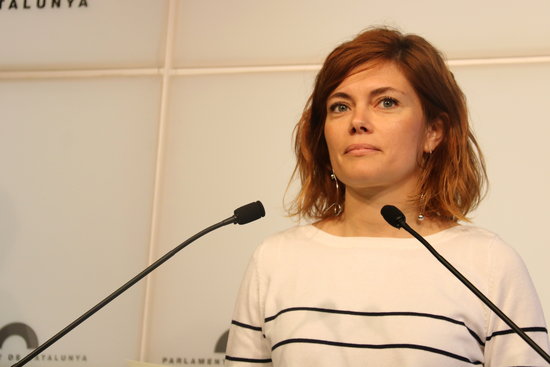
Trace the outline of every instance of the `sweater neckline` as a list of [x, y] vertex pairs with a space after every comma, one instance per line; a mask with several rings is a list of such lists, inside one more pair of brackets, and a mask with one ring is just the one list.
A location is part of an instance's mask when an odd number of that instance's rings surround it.
[[[421, 245], [418, 240], [411, 235], [409, 238], [379, 237], [358, 237], [349, 237], [334, 235], [324, 231], [311, 224], [302, 225], [302, 229], [306, 232], [307, 236], [329, 245], [344, 246], [349, 247], [371, 245], [378, 245], [385, 246], [389, 245], [396, 246], [416, 246]], [[423, 237], [431, 244], [434, 245], [457, 235], [466, 229], [464, 225], [459, 224], [459, 225], [448, 228]]]

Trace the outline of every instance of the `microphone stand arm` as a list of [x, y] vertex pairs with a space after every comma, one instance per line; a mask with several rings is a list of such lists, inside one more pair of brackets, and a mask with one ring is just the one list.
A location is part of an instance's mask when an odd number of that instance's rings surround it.
[[120, 295], [144, 277], [150, 273], [169, 259], [182, 249], [199, 238], [214, 230], [227, 225], [236, 223], [237, 217], [234, 215], [199, 232], [182, 243], [170, 251], [160, 258], [119, 288], [67, 326], [16, 363], [11, 367], [21, 367], [37, 356], [46, 349], [98, 311]]

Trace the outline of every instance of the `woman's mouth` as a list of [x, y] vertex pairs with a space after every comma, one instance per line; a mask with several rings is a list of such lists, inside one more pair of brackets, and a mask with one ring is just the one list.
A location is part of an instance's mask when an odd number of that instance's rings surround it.
[[371, 153], [380, 151], [381, 150], [372, 145], [368, 144], [352, 144], [345, 149], [344, 154], [348, 155], [357, 156], [363, 155]]

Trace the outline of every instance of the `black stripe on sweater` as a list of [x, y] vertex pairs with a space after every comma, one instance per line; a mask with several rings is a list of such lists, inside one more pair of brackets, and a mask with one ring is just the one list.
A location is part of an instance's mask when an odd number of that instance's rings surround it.
[[261, 331], [262, 330], [261, 327], [253, 326], [248, 324], [242, 323], [238, 321], [234, 320], [232, 320], [231, 323], [232, 324], [240, 327], [249, 329], [257, 331]]
[[226, 355], [225, 359], [231, 361], [243, 362], [254, 363], [270, 363], [273, 361], [270, 359], [255, 359], [247, 358], [235, 357]]
[[301, 311], [307, 311], [329, 313], [357, 316], [381, 317], [388, 316], [405, 316], [424, 317], [441, 320], [463, 326], [481, 346], [485, 345], [481, 338], [470, 328], [463, 322], [445, 316], [426, 313], [412, 312], [366, 312], [320, 308], [314, 307], [295, 307], [291, 308], [283, 309], [273, 316], [267, 317], [265, 320], [266, 323], [274, 320], [280, 315], [288, 312]]
[[474, 365], [481, 365], [482, 361], [473, 361], [465, 357], [443, 350], [422, 345], [408, 344], [384, 344], [380, 345], [347, 343], [337, 342], [324, 340], [312, 339], [297, 338], [295, 339], [290, 339], [284, 340], [276, 344], [272, 347], [272, 351], [284, 345], [295, 343], [302, 343], [319, 344], [339, 347], [373, 349], [413, 349], [426, 351], [442, 355]]
[[[509, 334], [513, 334], [515, 333], [512, 329], [508, 329], [506, 330], [498, 331], [487, 337], [486, 340], [487, 342], [491, 340], [492, 338], [496, 336]], [[548, 330], [544, 327], [528, 327], [524, 328], [521, 328], [522, 331], [527, 332], [541, 332], [548, 333]]]

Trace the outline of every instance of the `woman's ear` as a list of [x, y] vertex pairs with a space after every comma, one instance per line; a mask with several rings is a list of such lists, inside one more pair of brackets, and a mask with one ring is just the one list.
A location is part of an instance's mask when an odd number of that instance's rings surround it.
[[439, 118], [435, 119], [429, 123], [426, 129], [426, 132], [423, 149], [425, 153], [429, 153], [433, 152], [444, 138], [444, 121], [443, 123], [444, 115]]

